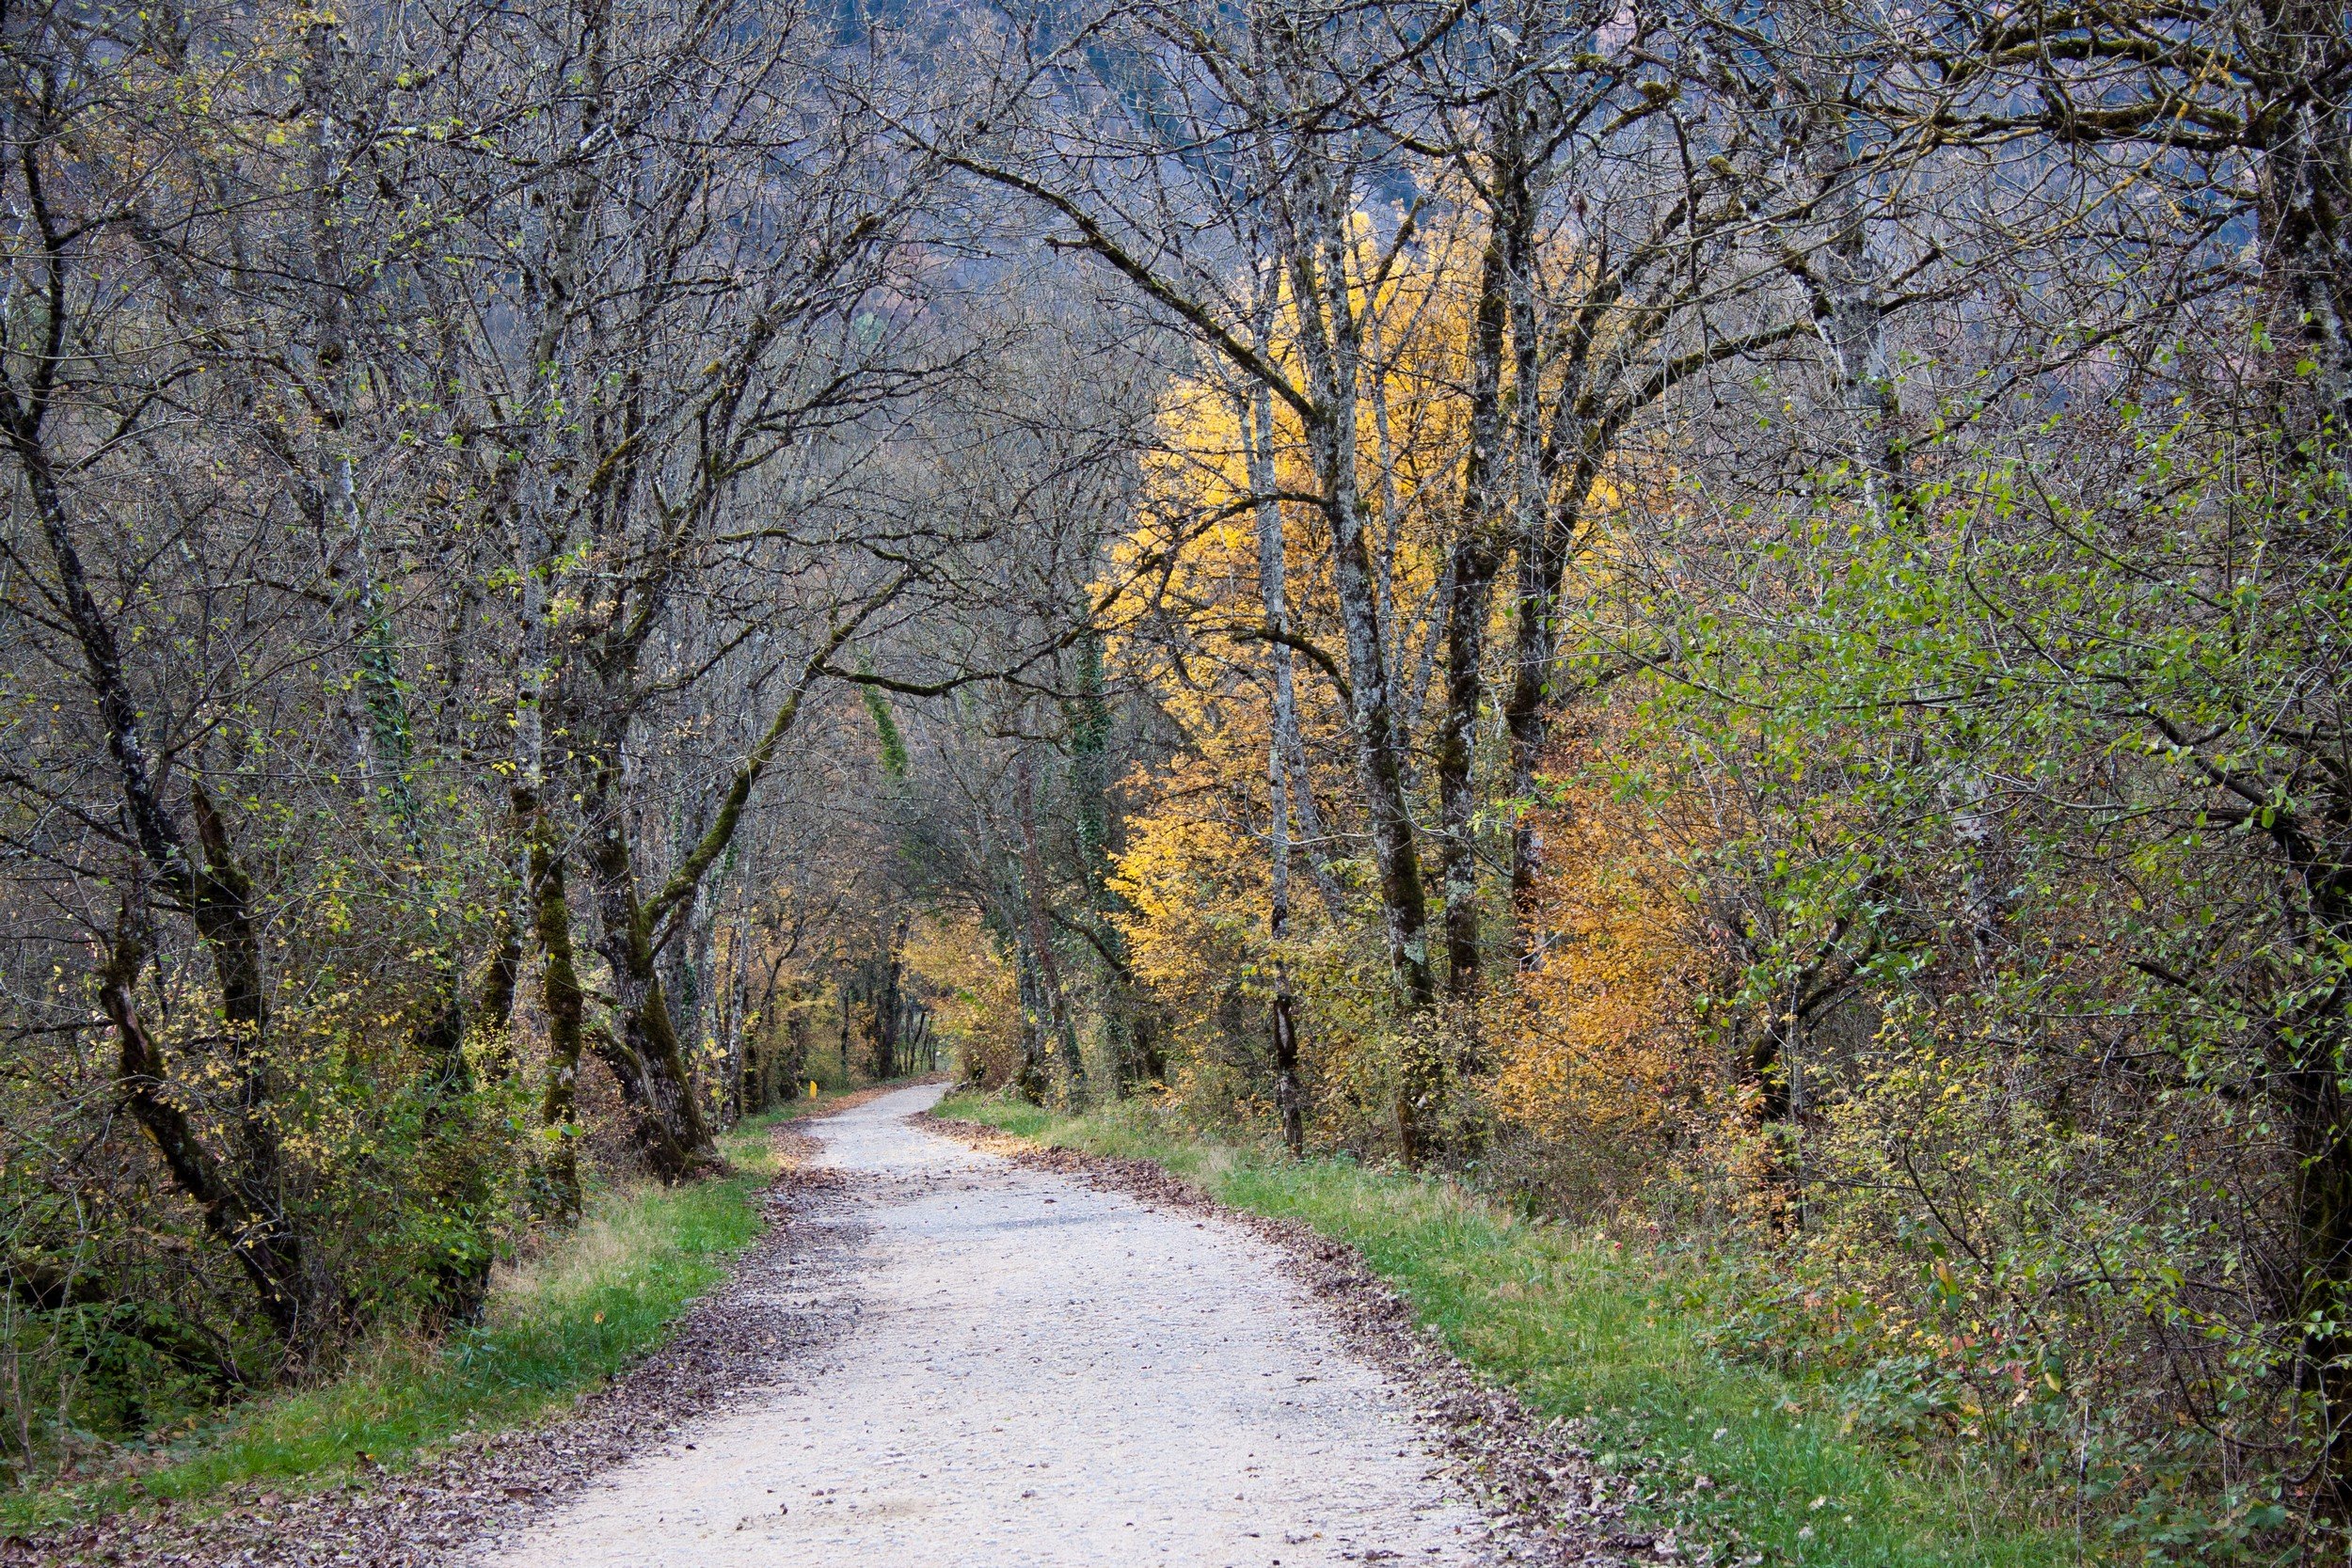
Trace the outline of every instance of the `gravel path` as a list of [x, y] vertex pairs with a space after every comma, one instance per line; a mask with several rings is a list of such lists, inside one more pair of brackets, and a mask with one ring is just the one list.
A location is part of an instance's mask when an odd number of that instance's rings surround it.
[[1485, 1561], [1486, 1519], [1459, 1497], [1403, 1393], [1343, 1347], [1336, 1323], [1311, 1304], [1276, 1247], [1244, 1230], [977, 1151], [906, 1122], [942, 1092], [933, 1085], [892, 1094], [810, 1126], [853, 1200], [808, 1223], [846, 1227], [855, 1262], [839, 1276], [855, 1325], [787, 1370], [788, 1380], [741, 1394], [471, 1560], [481, 1568], [720, 1568], [723, 1565], [1009, 1568], [1021, 1565], [1315, 1565], [1373, 1560], [1453, 1565]]

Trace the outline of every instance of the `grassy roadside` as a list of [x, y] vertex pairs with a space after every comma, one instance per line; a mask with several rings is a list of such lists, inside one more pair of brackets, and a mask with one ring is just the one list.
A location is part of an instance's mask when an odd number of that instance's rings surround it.
[[1676, 1261], [1629, 1256], [1587, 1235], [1519, 1217], [1444, 1182], [1329, 1159], [1294, 1163], [1271, 1151], [1175, 1137], [1136, 1107], [1070, 1117], [993, 1099], [955, 1096], [937, 1110], [1040, 1142], [1105, 1155], [1153, 1160], [1237, 1209], [1300, 1221], [1356, 1246], [1468, 1363], [1512, 1386], [1545, 1415], [1585, 1417], [1603, 1465], [1639, 1487], [1637, 1516], [1653, 1528], [1674, 1528], [1686, 1546], [1713, 1544], [1717, 1561], [1869, 1568], [1937, 1564], [2028, 1568], [2099, 1559], [2101, 1543], [2023, 1522], [2003, 1507], [1983, 1475], [1910, 1469], [1841, 1432], [1835, 1389], [1715, 1359], [1701, 1350]]
[[582, 1223], [519, 1266], [500, 1271], [484, 1323], [436, 1342], [388, 1333], [359, 1351], [346, 1373], [328, 1384], [256, 1400], [163, 1450], [150, 1466], [73, 1483], [0, 1496], [0, 1535], [26, 1533], [72, 1517], [111, 1513], [162, 1499], [196, 1503], [255, 1482], [299, 1488], [333, 1483], [350, 1475], [361, 1458], [400, 1469], [460, 1434], [524, 1425], [566, 1406], [576, 1396], [630, 1366], [661, 1341], [677, 1317], [761, 1232], [758, 1193], [781, 1168], [769, 1135], [779, 1123], [833, 1109], [843, 1097], [826, 1094], [746, 1121], [722, 1139], [730, 1175], [674, 1189], [648, 1182], [592, 1189]]

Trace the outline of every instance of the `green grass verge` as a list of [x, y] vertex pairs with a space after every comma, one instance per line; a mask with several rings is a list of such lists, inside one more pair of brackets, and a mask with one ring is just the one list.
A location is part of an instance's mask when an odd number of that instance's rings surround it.
[[456, 1436], [525, 1425], [569, 1405], [577, 1396], [629, 1367], [660, 1342], [685, 1307], [718, 1279], [763, 1228], [757, 1193], [779, 1170], [768, 1135], [779, 1122], [830, 1109], [835, 1096], [749, 1119], [722, 1140], [731, 1175], [673, 1189], [648, 1182], [592, 1190], [582, 1223], [516, 1267], [500, 1271], [483, 1323], [433, 1341], [389, 1332], [362, 1347], [342, 1375], [324, 1385], [258, 1399], [164, 1450], [151, 1468], [0, 1497], [0, 1534], [26, 1532], [76, 1516], [117, 1512], [161, 1499], [192, 1504], [260, 1482], [289, 1490], [334, 1483], [352, 1475], [360, 1455], [397, 1470]]
[[1521, 1217], [1447, 1182], [1327, 1158], [1294, 1163], [1275, 1150], [1206, 1142], [1171, 1133], [1137, 1106], [1069, 1117], [991, 1098], [954, 1097], [937, 1114], [980, 1121], [1025, 1138], [1105, 1155], [1153, 1160], [1237, 1209], [1298, 1221], [1355, 1246], [1467, 1363], [1515, 1387], [1543, 1415], [1586, 1418], [1604, 1469], [1626, 1476], [1639, 1489], [1635, 1513], [1648, 1528], [1675, 1528], [1686, 1546], [1713, 1544], [1717, 1560], [1871, 1568], [1914, 1565], [2030, 1568], [2098, 1558], [2100, 1542], [2027, 1522], [1984, 1474], [1922, 1468], [1874, 1449], [1841, 1431], [1835, 1389], [1712, 1357], [1698, 1345], [1689, 1262], [1622, 1252], [1592, 1235]]

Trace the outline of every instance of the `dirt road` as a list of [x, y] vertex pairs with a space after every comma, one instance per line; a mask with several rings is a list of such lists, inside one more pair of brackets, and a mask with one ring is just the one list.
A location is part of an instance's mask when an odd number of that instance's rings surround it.
[[1483, 1517], [1458, 1498], [1398, 1391], [1351, 1355], [1265, 1243], [1231, 1227], [1012, 1164], [907, 1124], [941, 1092], [929, 1086], [892, 1094], [808, 1127], [847, 1177], [850, 1198], [818, 1222], [849, 1227], [852, 1263], [823, 1287], [853, 1296], [854, 1326], [650, 1452], [604, 1474], [582, 1494], [474, 1560], [487, 1568], [1008, 1568], [1023, 1565], [1287, 1567], [1372, 1561], [1454, 1565], [1482, 1561]]

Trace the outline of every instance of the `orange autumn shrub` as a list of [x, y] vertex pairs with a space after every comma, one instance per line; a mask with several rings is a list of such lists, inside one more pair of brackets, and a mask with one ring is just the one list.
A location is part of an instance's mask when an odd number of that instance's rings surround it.
[[1506, 1179], [1549, 1203], [1581, 1213], [1620, 1205], [1701, 1129], [1722, 1073], [1700, 1023], [1706, 957], [1670, 857], [1646, 812], [1596, 788], [1575, 787], [1537, 815], [1549, 869], [1539, 888], [1540, 958], [1487, 1013], [1494, 1073], [1489, 1092]]

